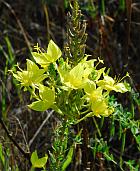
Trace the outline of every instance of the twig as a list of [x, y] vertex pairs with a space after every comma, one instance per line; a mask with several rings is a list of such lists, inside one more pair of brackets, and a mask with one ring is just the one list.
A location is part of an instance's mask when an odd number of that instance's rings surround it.
[[30, 151], [26, 138], [24, 131], [21, 124], [19, 120], [16, 116], [14, 116], [15, 118], [18, 122], [21, 129], [24, 141], [26, 145], [27, 151], [30, 152]]
[[29, 152], [25, 152], [19, 145], [14, 138], [13, 138], [5, 124], [3, 120], [0, 118], [0, 122], [2, 126], [2, 127], [5, 131], [8, 137], [13, 143], [22, 154], [24, 157], [30, 161], [30, 153]]
[[2, 0], [3, 4], [9, 9], [15, 18], [19, 27], [20, 28], [26, 43], [29, 49], [30, 50], [31, 50], [31, 46], [29, 41], [27, 37], [21, 22], [20, 21], [17, 16], [15, 12], [10, 5], [11, 4], [9, 4], [3, 0]]
[[49, 19], [48, 11], [47, 4], [44, 4], [43, 7], [46, 18], [46, 23], [47, 29], [47, 33], [48, 43], [50, 40], [50, 32]]
[[38, 135], [45, 124], [50, 117], [53, 113], [54, 111], [53, 110], [50, 112], [46, 112], [49, 114], [47, 116], [38, 129], [35, 133], [31, 140], [29, 142], [29, 148], [31, 146], [35, 139]]
[[93, 121], [96, 127], [97, 131], [99, 135], [99, 137], [102, 137], [100, 130], [97, 123], [95, 118], [93, 117], [92, 116], [93, 120]]

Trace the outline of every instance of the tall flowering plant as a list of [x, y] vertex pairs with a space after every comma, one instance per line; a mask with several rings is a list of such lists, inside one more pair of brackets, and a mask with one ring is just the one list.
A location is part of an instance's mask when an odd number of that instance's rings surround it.
[[102, 63], [103, 65], [103, 61], [99, 59], [92, 59], [88, 60], [89, 55], [85, 55], [84, 58], [79, 61], [79, 63], [74, 66], [68, 59], [64, 59], [61, 51], [57, 45], [51, 40], [48, 45], [47, 51], [42, 50], [39, 46], [35, 46], [35, 51], [31, 53], [35, 61], [27, 60], [27, 69], [23, 70], [19, 67], [19, 71], [13, 73], [13, 75], [20, 83], [23, 88], [31, 93], [31, 98], [33, 102], [27, 106], [33, 110], [40, 111], [44, 111], [51, 108], [63, 116], [67, 115], [66, 116], [71, 119], [75, 122], [78, 122], [88, 117], [96, 116], [98, 117], [102, 116], [107, 117], [113, 113], [114, 109], [112, 106], [110, 106], [108, 101], [110, 92], [113, 91], [120, 93], [126, 93], [129, 89], [128, 84], [119, 80], [114, 79], [108, 75], [105, 67], [98, 69], [99, 64]]

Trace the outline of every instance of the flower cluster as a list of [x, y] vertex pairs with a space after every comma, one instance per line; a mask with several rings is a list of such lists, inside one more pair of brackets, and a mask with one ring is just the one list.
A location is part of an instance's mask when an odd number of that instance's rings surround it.
[[[57, 74], [57, 78], [60, 80], [59, 83], [64, 88], [63, 91], [70, 91], [74, 90], [76, 91], [80, 90], [83, 91], [83, 97], [88, 105], [89, 111], [93, 114], [89, 116], [94, 115], [98, 117], [103, 116], [108, 116], [113, 113], [114, 109], [108, 103], [109, 93], [112, 91], [123, 93], [128, 92], [128, 85], [120, 80], [121, 81], [117, 81], [108, 75], [105, 71], [106, 68], [97, 69], [98, 64], [104, 62], [98, 58], [98, 60], [94, 59], [90, 60], [87, 60], [88, 56], [87, 54], [76, 66], [72, 66], [66, 58], [65, 62], [63, 58], [60, 59], [62, 53], [58, 46], [51, 40], [48, 45], [47, 52], [41, 50], [38, 45], [34, 48], [38, 51], [36, 52], [32, 52], [32, 55], [35, 61], [36, 62], [30, 61], [32, 60], [27, 59], [27, 69], [26, 71], [19, 68], [20, 71], [12, 74], [21, 84], [23, 86], [28, 90], [30, 89], [34, 98], [37, 99], [32, 104], [28, 105], [31, 109], [38, 111], [44, 111], [50, 108], [57, 108], [56, 95], [58, 100], [60, 98], [57, 94], [56, 88], [58, 88], [57, 81], [52, 85], [48, 84], [44, 86], [43, 81], [52, 76], [49, 73], [49, 68], [50, 64], [54, 64], [55, 71]], [[37, 89], [39, 91], [34, 91]]]

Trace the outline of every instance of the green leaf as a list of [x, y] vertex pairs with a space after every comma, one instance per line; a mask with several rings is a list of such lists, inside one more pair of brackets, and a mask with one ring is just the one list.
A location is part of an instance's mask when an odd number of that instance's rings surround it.
[[71, 146], [67, 156], [67, 158], [63, 164], [62, 169], [62, 171], [65, 171], [67, 167], [68, 167], [72, 160], [74, 148], [75, 147]]
[[54, 40], [50, 40], [49, 44], [48, 45], [47, 51], [48, 59], [50, 62], [55, 62], [60, 56], [61, 58], [62, 53], [58, 46], [52, 41]]
[[121, 153], [122, 155], [125, 149], [126, 139], [126, 132], [123, 132], [122, 136], [121, 147]]
[[87, 114], [83, 117], [77, 121], [76, 120], [76, 124], [77, 124], [82, 121], [88, 118], [88, 117], [92, 117], [94, 114], [95, 113], [91, 112]]
[[[126, 6], [125, 4], [125, 0], [119, 0], [119, 8], [124, 11]], [[127, 2], [127, 1], [126, 0], [126, 2]]]
[[55, 104], [51, 105], [51, 108], [55, 111], [61, 115], [64, 115], [62, 111], [55, 105], [53, 105]]
[[0, 142], [0, 161], [1, 159], [3, 166], [5, 162], [5, 159], [3, 153], [2, 144]]
[[110, 155], [106, 153], [104, 153], [105, 158], [109, 161], [111, 161], [115, 164], [117, 164], [116, 161], [114, 161], [112, 153], [111, 155]]
[[105, 13], [105, 0], [101, 0], [101, 13], [104, 17]]
[[137, 144], [139, 144], [140, 146], [140, 135], [136, 136], [135, 137]]

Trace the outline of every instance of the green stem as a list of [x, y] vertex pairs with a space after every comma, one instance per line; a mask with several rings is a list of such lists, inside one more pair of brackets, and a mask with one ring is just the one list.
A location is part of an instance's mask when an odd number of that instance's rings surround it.
[[94, 117], [93, 116], [93, 120], [96, 127], [97, 131], [99, 135], [100, 138], [102, 136], [98, 125]]

